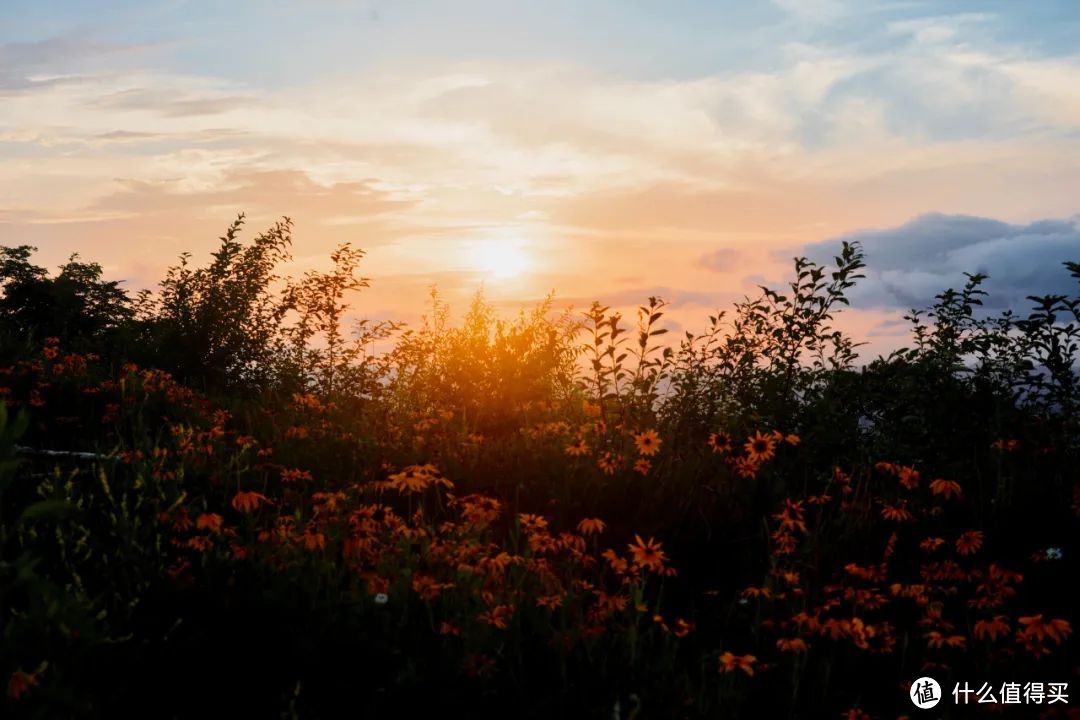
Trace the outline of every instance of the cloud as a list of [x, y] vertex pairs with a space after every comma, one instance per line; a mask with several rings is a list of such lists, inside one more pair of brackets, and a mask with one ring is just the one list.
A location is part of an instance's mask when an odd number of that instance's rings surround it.
[[737, 250], [726, 248], [721, 248], [706, 254], [700, 260], [701, 265], [712, 271], [721, 273], [728, 272], [735, 270], [742, 254]]
[[171, 118], [184, 118], [196, 116], [220, 114], [260, 106], [263, 101], [252, 96], [217, 94], [183, 98], [177, 98], [174, 92], [163, 90], [154, 90], [143, 88], [132, 88], [88, 100], [85, 105], [90, 108], [99, 109], [137, 111], [147, 111]]
[[984, 217], [933, 213], [920, 216], [895, 228], [858, 231], [825, 241], [813, 243], [804, 248], [808, 256], [820, 262], [830, 262], [843, 240], [860, 242], [865, 252], [868, 274], [851, 293], [853, 304], [865, 308], [921, 308], [933, 303], [935, 295], [949, 288], [960, 288], [966, 280], [964, 273], [981, 273], [990, 277], [982, 286], [989, 294], [984, 300], [985, 307], [1022, 309], [1030, 304], [1026, 299], [1030, 295], [1076, 294], [1076, 283], [1061, 265], [1065, 261], [1080, 260], [1080, 219], [1052, 219], [1023, 224], [1011, 224]]
[[[100, 42], [83, 33], [70, 33], [41, 40], [28, 42], [13, 42], [0, 44], [0, 91], [20, 90], [44, 86], [75, 79], [70, 76], [71, 68], [85, 60], [104, 55], [134, 52], [148, 47], [141, 44], [120, 44]], [[36, 77], [36, 75], [60, 74], [58, 77]]]
[[743, 299], [740, 294], [723, 291], [699, 291], [666, 286], [650, 286], [629, 288], [613, 291], [599, 291], [593, 296], [561, 297], [555, 298], [560, 305], [569, 305], [579, 308], [587, 308], [594, 300], [614, 308], [626, 308], [646, 304], [649, 297], [658, 297], [668, 301], [668, 309], [701, 308], [710, 309], [725, 308], [733, 303]]

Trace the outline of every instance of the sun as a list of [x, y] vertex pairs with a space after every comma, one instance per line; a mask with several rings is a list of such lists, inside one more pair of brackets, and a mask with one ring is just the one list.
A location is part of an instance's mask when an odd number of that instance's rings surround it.
[[518, 277], [530, 267], [530, 259], [527, 253], [517, 244], [511, 241], [488, 241], [475, 246], [473, 253], [473, 260], [477, 268], [500, 279], [508, 279]]

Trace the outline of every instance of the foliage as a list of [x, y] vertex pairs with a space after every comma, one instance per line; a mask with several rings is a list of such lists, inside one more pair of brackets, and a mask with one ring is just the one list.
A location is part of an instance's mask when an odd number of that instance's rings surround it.
[[552, 298], [512, 318], [501, 318], [480, 294], [457, 325], [437, 292], [420, 326], [350, 321], [352, 296], [367, 287], [360, 250], [340, 245], [326, 270], [285, 278], [292, 224], [286, 219], [247, 244], [240, 242], [241, 215], [204, 268], [183, 257], [153, 294], [131, 299], [96, 266], [72, 260], [54, 276], [31, 263], [31, 248], [2, 249], [0, 394], [0, 668], [8, 682], [5, 717], [113, 717], [168, 704], [159, 715], [333, 717], [345, 706], [369, 713], [438, 711], [475, 716], [774, 717], [895, 715], [909, 706], [904, 683], [928, 673], [943, 681], [1053, 679], [1070, 673], [1076, 525], [1080, 507], [1077, 358], [1080, 298], [1034, 296], [1027, 316], [984, 311], [981, 274], [911, 314], [913, 345], [858, 367], [855, 343], [833, 324], [864, 264], [858, 245], [844, 245], [831, 267], [796, 258], [795, 279], [783, 293], [765, 288], [676, 343], [664, 336], [665, 300], [649, 297], [631, 331], [618, 311], [597, 302], [582, 314], [556, 313]]

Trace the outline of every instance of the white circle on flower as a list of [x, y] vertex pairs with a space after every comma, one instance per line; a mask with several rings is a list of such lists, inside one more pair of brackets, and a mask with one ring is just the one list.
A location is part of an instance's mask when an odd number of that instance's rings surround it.
[[921, 709], [929, 709], [935, 707], [940, 701], [942, 697], [941, 688], [938, 682], [930, 677], [921, 677], [912, 683], [909, 694], [914, 705]]

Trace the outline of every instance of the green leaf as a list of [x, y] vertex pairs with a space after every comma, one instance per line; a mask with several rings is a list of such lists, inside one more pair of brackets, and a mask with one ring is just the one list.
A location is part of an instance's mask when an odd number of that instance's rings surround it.
[[20, 523], [25, 522], [48, 521], [57, 520], [78, 512], [78, 508], [70, 503], [60, 500], [42, 500], [25, 508], [19, 519]]

